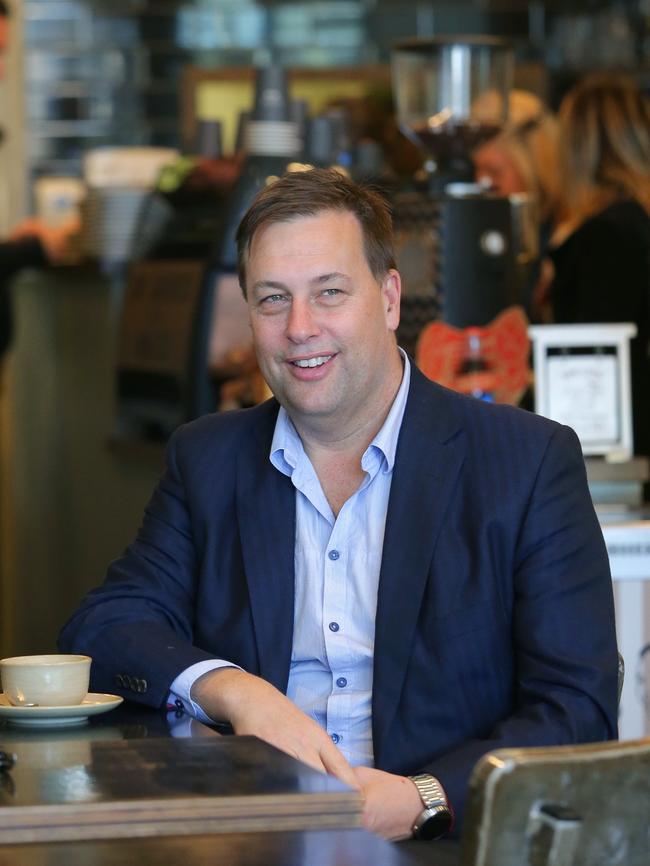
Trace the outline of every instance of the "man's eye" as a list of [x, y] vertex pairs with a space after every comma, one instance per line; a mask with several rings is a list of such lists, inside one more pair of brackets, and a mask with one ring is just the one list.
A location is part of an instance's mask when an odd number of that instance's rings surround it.
[[260, 304], [265, 305], [272, 305], [282, 301], [285, 299], [285, 296], [281, 294], [274, 294], [265, 296], [260, 299]]
[[322, 295], [326, 297], [335, 297], [342, 294], [341, 290], [337, 288], [328, 288], [323, 290]]

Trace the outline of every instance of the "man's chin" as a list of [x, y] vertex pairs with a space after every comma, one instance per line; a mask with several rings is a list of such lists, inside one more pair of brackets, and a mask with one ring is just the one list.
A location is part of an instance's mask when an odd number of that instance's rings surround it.
[[289, 392], [282, 394], [278, 392], [276, 397], [292, 419], [317, 420], [325, 419], [329, 417], [336, 417], [336, 406], [332, 400], [319, 395], [313, 395], [309, 397], [300, 396]]

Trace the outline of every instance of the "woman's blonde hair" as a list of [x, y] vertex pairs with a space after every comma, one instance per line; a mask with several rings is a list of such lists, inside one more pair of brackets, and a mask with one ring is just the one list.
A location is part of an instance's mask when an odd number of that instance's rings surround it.
[[497, 137], [487, 142], [486, 147], [497, 147], [516, 169], [526, 190], [537, 197], [541, 219], [546, 219], [556, 211], [559, 197], [557, 160], [558, 124], [555, 117], [536, 94], [522, 90], [511, 90], [508, 99], [508, 120], [504, 129]]
[[607, 72], [590, 75], [574, 87], [564, 98], [559, 110], [560, 133], [560, 166], [562, 197], [562, 221], [574, 227], [615, 201], [625, 198], [635, 198], [650, 214], [650, 104], [630, 77], [621, 73]]
[[[504, 144], [510, 150], [512, 157], [526, 181], [530, 190], [536, 193], [539, 202], [541, 218], [546, 219], [557, 209], [559, 195], [558, 180], [558, 124], [555, 116], [548, 111], [540, 100], [536, 98], [538, 109], [533, 113], [530, 99], [532, 95], [522, 91], [512, 91], [510, 103], [511, 123], [504, 136]], [[525, 117], [525, 104], [529, 105], [529, 116]], [[527, 103], [523, 101], [524, 96], [528, 97]]]

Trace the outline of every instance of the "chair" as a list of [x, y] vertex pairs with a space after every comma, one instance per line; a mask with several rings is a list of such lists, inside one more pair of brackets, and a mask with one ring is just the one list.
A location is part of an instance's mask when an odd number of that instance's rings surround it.
[[621, 696], [624, 683], [625, 671], [625, 664], [624, 659], [620, 652], [618, 654], [618, 704], [620, 705]]
[[471, 780], [461, 847], [461, 866], [632, 866], [647, 866], [650, 861], [650, 742], [650, 738], [636, 741], [600, 743], [576, 746], [545, 747], [497, 750], [484, 756], [475, 768]]

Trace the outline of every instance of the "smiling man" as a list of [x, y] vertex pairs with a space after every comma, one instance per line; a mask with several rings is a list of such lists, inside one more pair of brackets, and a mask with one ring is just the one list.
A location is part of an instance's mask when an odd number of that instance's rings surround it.
[[402, 380], [403, 370], [394, 334], [399, 321], [400, 279], [394, 267], [375, 278], [363, 254], [363, 235], [357, 219], [351, 212], [327, 211], [302, 219], [297, 226], [294, 221], [275, 223], [261, 227], [253, 238], [248, 256], [248, 297], [254, 341], [261, 370], [273, 393], [290, 417], [312, 462], [336, 462], [324, 473], [351, 474], [344, 499], [331, 507], [337, 512], [362, 481], [361, 456], [385, 420]]
[[401, 281], [393, 260], [391, 219], [383, 198], [332, 171], [319, 169], [287, 175], [258, 195], [238, 230], [240, 284], [246, 296], [259, 364], [276, 398], [253, 409], [202, 418], [178, 430], [169, 443], [167, 469], [153, 496], [136, 542], [111, 567], [103, 587], [90, 593], [62, 633], [61, 649], [94, 656], [92, 686], [156, 706], [176, 700], [201, 719], [230, 722], [236, 734], [253, 734], [364, 791], [366, 826], [388, 838], [436, 838], [451, 830], [454, 810], [460, 826], [468, 778], [478, 757], [493, 748], [593, 741], [616, 737], [617, 660], [610, 575], [602, 536], [590, 501], [580, 447], [573, 431], [525, 412], [464, 397], [426, 380], [396, 345]]

